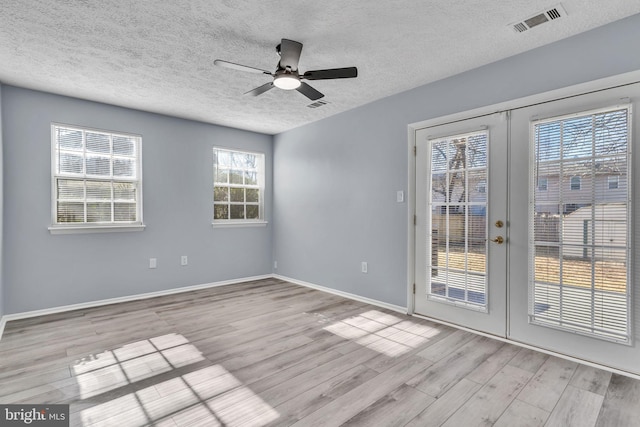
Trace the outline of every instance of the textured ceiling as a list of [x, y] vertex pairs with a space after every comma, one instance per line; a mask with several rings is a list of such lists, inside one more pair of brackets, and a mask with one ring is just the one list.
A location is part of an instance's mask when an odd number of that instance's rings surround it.
[[[194, 0], [181, 2], [138, 0], [2, 0], [0, 11], [0, 81], [8, 84], [265, 133], [274, 134], [449, 76], [555, 41], [640, 12], [640, 2], [635, 0], [562, 0], [567, 16], [519, 34], [506, 26], [557, 5], [553, 0], [395, 0], [362, 2], [339, 0], [312, 1], [238, 0]], [[272, 90], [256, 98], [242, 94], [269, 81], [270, 76], [251, 74], [214, 66], [213, 59], [221, 59], [273, 71], [279, 59], [274, 49], [282, 37], [304, 43], [300, 65], [301, 70], [357, 66], [360, 74], [356, 79], [313, 81], [312, 86], [324, 93], [328, 104], [316, 109], [306, 108], [312, 102], [296, 91]]]

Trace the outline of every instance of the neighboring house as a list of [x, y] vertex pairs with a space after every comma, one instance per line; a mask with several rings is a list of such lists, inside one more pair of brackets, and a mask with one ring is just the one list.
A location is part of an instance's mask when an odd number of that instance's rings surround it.
[[[563, 224], [563, 256], [570, 257], [590, 258], [594, 256], [596, 260], [617, 260], [624, 259], [626, 255], [627, 235], [626, 217], [627, 213], [627, 206], [623, 203], [605, 203], [596, 205], [594, 210], [591, 206], [580, 208], [564, 217]], [[591, 247], [587, 246], [591, 242], [596, 242], [600, 245]]]
[[560, 178], [559, 167], [557, 163], [549, 165], [540, 164], [535, 190], [536, 214], [557, 214], [562, 213], [566, 215], [590, 204], [593, 196], [598, 203], [612, 203], [625, 201], [627, 197], [627, 172], [626, 163], [609, 161], [606, 166], [602, 166], [600, 170], [591, 176], [590, 165], [583, 167], [578, 164], [572, 164], [564, 168], [562, 172], [562, 181]]

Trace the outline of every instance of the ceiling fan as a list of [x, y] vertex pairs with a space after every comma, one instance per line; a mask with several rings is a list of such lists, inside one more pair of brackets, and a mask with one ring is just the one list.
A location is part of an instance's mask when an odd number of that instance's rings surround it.
[[262, 94], [275, 87], [286, 90], [296, 90], [310, 99], [314, 101], [323, 97], [323, 94], [301, 80], [318, 80], [352, 78], [357, 77], [357, 68], [353, 67], [306, 71], [301, 75], [298, 69], [298, 64], [303, 44], [294, 40], [282, 39], [280, 44], [276, 45], [276, 50], [280, 56], [280, 60], [275, 71], [271, 72], [261, 69], [216, 59], [213, 64], [220, 66], [237, 70], [260, 74], [265, 74], [273, 77], [273, 81], [265, 84], [245, 93], [255, 96]]

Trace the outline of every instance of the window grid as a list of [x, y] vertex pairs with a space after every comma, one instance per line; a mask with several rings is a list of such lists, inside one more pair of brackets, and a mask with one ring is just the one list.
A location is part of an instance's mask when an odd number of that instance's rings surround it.
[[223, 149], [214, 147], [214, 222], [252, 222], [264, 220], [263, 207], [264, 177], [264, 154], [260, 153]]
[[430, 299], [485, 312], [487, 306], [486, 265], [487, 144], [488, 132], [482, 131], [466, 134], [430, 140], [431, 162], [429, 209], [431, 216], [431, 237], [429, 241], [429, 251], [431, 255], [427, 264], [427, 276], [431, 279], [426, 293]]
[[140, 162], [139, 158], [140, 136], [52, 124], [54, 166], [53, 177], [53, 224], [58, 225], [90, 226], [95, 225], [120, 225], [141, 224], [139, 200], [140, 176]]

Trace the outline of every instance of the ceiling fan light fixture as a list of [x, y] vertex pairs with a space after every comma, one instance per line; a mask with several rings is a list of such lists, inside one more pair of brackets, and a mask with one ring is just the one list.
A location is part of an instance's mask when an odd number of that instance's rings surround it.
[[277, 87], [284, 90], [293, 90], [298, 88], [301, 84], [299, 78], [290, 74], [279, 74], [281, 75], [276, 75], [274, 79], [273, 84]]
[[316, 101], [324, 96], [324, 95], [302, 80], [324, 80], [353, 78], [358, 76], [356, 67], [339, 68], [316, 70], [310, 70], [302, 74], [299, 72], [298, 65], [302, 49], [302, 43], [287, 39], [281, 39], [281, 43], [275, 48], [280, 56], [280, 60], [275, 71], [271, 72], [258, 68], [243, 65], [218, 59], [214, 61], [215, 65], [237, 70], [258, 74], [262, 74], [272, 76], [273, 80], [245, 93], [254, 96], [260, 95], [276, 87], [285, 90], [296, 90], [308, 98], [312, 101]]

